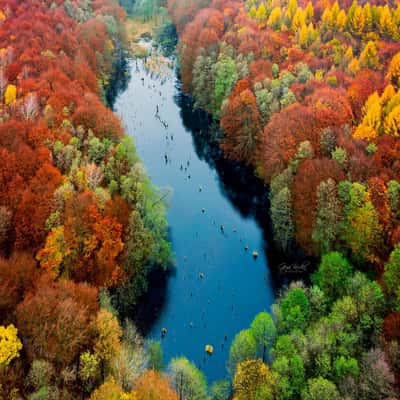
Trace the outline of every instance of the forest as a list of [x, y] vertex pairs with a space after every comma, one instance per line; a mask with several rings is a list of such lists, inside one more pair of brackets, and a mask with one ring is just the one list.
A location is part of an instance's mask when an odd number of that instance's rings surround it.
[[[239, 333], [232, 344], [230, 361], [235, 399], [322, 399], [335, 398], [358, 399], [388, 399], [398, 397], [400, 306], [399, 179], [398, 162], [400, 58], [400, 6], [388, 2], [264, 0], [230, 1], [217, 0], [191, 1], [168, 0], [168, 7], [179, 34], [178, 51], [183, 90], [195, 97], [195, 106], [208, 112], [218, 121], [222, 132], [220, 145], [227, 157], [250, 165], [269, 187], [270, 213], [276, 245], [284, 253], [289, 254], [296, 248], [320, 261], [309, 286], [295, 281], [273, 307], [274, 321], [254, 321], [264, 340], [251, 335], [252, 329]], [[265, 357], [265, 349], [271, 347], [269, 357]], [[263, 357], [257, 350], [263, 344]], [[268, 360], [269, 367], [261, 363]]]
[[[377, 0], [371, 2], [316, 0], [147, 0], [2, 0], [0, 4], [0, 400], [64, 400], [400, 400], [400, 152], [400, 4]], [[260, 310], [248, 327], [236, 334], [228, 351], [226, 379], [211, 383], [197, 366], [182, 354], [164, 364], [161, 341], [145, 340], [130, 319], [149, 287], [149, 273], [170, 270], [174, 263], [163, 191], [153, 185], [131, 139], [107, 101], [107, 91], [128, 45], [125, 23], [128, 14], [149, 21], [161, 8], [168, 11], [172, 22], [159, 35], [170, 47], [176, 30], [179, 40], [177, 51], [182, 90], [195, 101], [194, 106], [210, 114], [222, 133], [219, 144], [227, 158], [249, 166], [269, 189], [269, 207], [264, 213], [271, 218], [275, 245], [284, 256], [298, 249], [316, 261], [316, 269], [306, 281], [293, 281], [281, 290], [270, 313]]]
[[[169, 383], [153, 370], [145, 372], [148, 363], [142, 340], [133, 325], [124, 319], [146, 289], [147, 275], [152, 268], [169, 268], [172, 256], [166, 230], [165, 208], [158, 189], [152, 186], [131, 140], [125, 135], [120, 121], [105, 104], [107, 85], [114, 71], [117, 49], [126, 43], [124, 27], [125, 12], [114, 0], [74, 1], [6, 0], [1, 3], [0, 20], [0, 287], [0, 399], [73, 399], [87, 397], [104, 380], [106, 390], [131, 391], [133, 378], [140, 376], [134, 399], [149, 399], [149, 388], [155, 387], [162, 398], [173, 398]], [[106, 394], [94, 394], [92, 399], [111, 398]]]

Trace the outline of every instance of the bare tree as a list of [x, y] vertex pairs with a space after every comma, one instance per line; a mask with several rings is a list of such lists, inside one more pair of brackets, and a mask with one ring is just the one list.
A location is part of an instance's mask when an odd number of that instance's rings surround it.
[[21, 105], [21, 106], [20, 110], [22, 115], [25, 120], [30, 120], [34, 119], [37, 115], [38, 114], [39, 106], [37, 98], [37, 95], [34, 93], [29, 93], [24, 99]]

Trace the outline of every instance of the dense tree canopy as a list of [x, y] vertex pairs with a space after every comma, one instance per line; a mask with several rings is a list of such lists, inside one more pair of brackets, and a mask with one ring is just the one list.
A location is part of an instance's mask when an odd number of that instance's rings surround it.
[[[167, 268], [171, 259], [164, 205], [161, 201], [150, 209], [147, 204], [153, 203], [158, 194], [149, 181], [130, 141], [125, 137], [120, 120], [106, 105], [105, 94], [116, 65], [115, 61], [127, 44], [124, 26], [125, 13], [116, 0], [81, 1], [77, 0], [4, 0], [0, 5], [0, 301], [0, 398], [67, 399], [88, 396], [98, 386], [93, 398], [119, 398], [122, 394], [134, 399], [143, 398], [143, 388], [133, 393], [133, 381], [144, 372], [146, 360], [143, 344], [140, 340], [126, 339], [128, 328], [123, 331], [112, 304], [124, 312], [135, 305], [138, 297], [147, 289], [147, 274], [153, 268]], [[175, 394], [163, 376], [144, 376], [142, 386], [151, 381], [173, 399]], [[118, 295], [128, 292], [130, 296]]]
[[167, 0], [121, 1], [128, 11], [148, 21], [160, 5], [166, 5], [179, 33], [178, 53], [183, 90], [195, 94], [195, 106], [206, 109], [221, 124], [221, 148], [227, 157], [250, 165], [270, 188], [270, 212], [275, 241], [282, 252], [289, 252], [298, 244], [307, 255], [322, 258], [309, 286], [297, 281], [283, 289], [271, 313], [258, 313], [249, 328], [238, 333], [231, 344], [227, 368], [232, 380], [215, 383], [209, 392], [204, 374], [185, 357], [174, 358], [163, 373], [161, 348], [152, 342], [146, 347], [131, 323], [120, 324], [147, 288], [147, 275], [153, 268], [169, 266], [171, 259], [164, 205], [146, 175], [133, 145], [124, 135], [120, 119], [105, 105], [105, 95], [119, 50], [125, 46], [124, 12], [115, 0], [4, 0], [0, 5], [0, 397], [40, 399], [77, 398], [128, 400], [170, 399], [175, 400], [228, 400], [354, 399], [377, 400], [398, 398], [400, 375], [400, 181], [400, 5], [380, 0], [362, 1]]

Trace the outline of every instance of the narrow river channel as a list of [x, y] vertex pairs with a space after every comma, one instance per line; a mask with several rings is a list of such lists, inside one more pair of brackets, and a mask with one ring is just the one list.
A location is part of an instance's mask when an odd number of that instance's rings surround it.
[[[237, 332], [248, 327], [255, 315], [262, 310], [269, 311], [274, 299], [274, 288], [266, 257], [267, 245], [263, 228], [264, 221], [266, 194], [262, 184], [244, 167], [224, 160], [217, 146], [212, 143], [209, 122], [198, 112], [193, 112], [190, 100], [181, 93], [180, 84], [172, 64], [164, 64], [163, 71], [149, 71], [142, 60], [130, 60], [129, 65], [131, 77], [125, 90], [117, 97], [114, 108], [121, 117], [129, 135], [133, 137], [139, 154], [154, 184], [171, 191], [168, 197], [168, 219], [176, 266], [165, 285], [155, 286], [149, 294], [148, 312], [151, 322], [144, 330], [148, 338], [160, 339], [162, 329], [166, 327], [167, 333], [162, 340], [165, 364], [174, 357], [183, 355], [196, 364], [205, 374], [209, 382], [225, 377], [230, 343]], [[215, 348], [212, 356], [205, 354], [205, 347], [209, 343]], [[253, 251], [258, 252], [258, 258], [252, 256]]]

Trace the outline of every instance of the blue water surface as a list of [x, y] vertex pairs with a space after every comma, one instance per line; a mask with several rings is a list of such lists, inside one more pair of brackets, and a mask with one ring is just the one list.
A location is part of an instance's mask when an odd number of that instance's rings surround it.
[[[205, 374], [209, 382], [223, 378], [227, 375], [226, 366], [230, 343], [237, 332], [248, 327], [255, 315], [262, 310], [269, 311], [275, 295], [266, 257], [266, 243], [263, 225], [267, 210], [265, 203], [266, 193], [261, 183], [244, 167], [224, 160], [217, 146], [210, 143], [212, 134], [209, 121], [199, 113], [192, 112], [192, 104], [182, 93], [173, 66], [164, 66], [163, 72], [157, 71], [150, 72], [141, 60], [129, 62], [131, 76], [127, 88], [117, 98], [114, 108], [121, 117], [129, 135], [133, 137], [139, 154], [153, 182], [158, 186], [169, 190], [168, 201], [168, 219], [176, 266], [175, 271], [169, 277], [165, 288], [152, 288], [152, 298], [160, 301], [158, 306], [149, 309], [151, 323], [147, 330], [147, 337], [159, 339], [163, 327], [168, 331], [162, 340], [165, 362], [174, 357], [183, 355], [196, 364]], [[205, 352], [206, 344], [214, 345], [214, 353], [209, 357]], [[257, 258], [253, 258], [253, 250], [259, 254]]]

